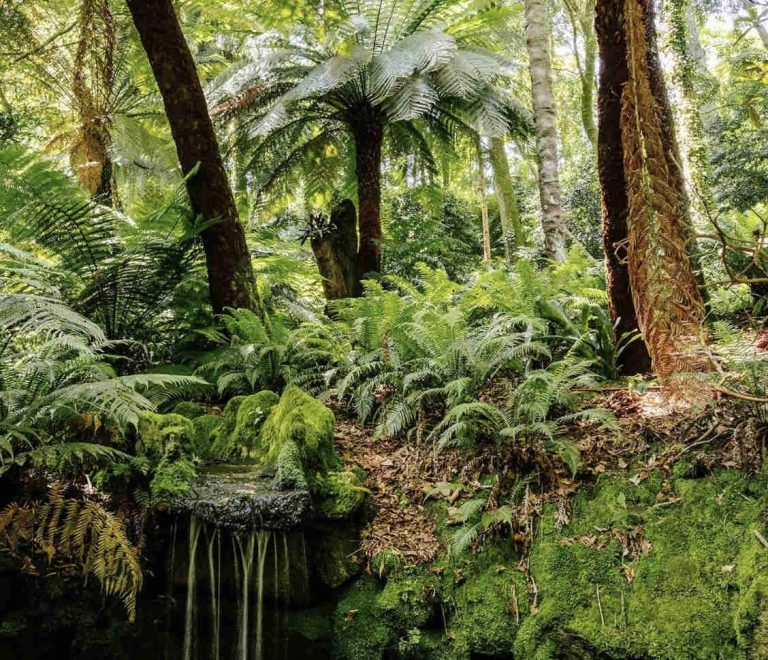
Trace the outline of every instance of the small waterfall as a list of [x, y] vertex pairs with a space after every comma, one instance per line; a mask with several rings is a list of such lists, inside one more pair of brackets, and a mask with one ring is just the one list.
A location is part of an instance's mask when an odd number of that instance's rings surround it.
[[185, 630], [183, 652], [183, 656], [184, 660], [193, 660], [193, 655], [194, 629], [193, 622], [195, 618], [196, 606], [196, 567], [197, 547], [201, 529], [200, 521], [196, 518], [192, 518], [189, 529], [189, 557], [187, 577], [187, 593], [185, 613]]
[[[183, 660], [264, 660], [291, 655], [285, 641], [289, 606], [303, 603], [308, 593], [308, 572], [304, 539], [301, 533], [264, 530], [234, 532], [212, 526], [194, 517], [190, 519], [186, 543], [186, 566], [173, 567], [185, 553], [173, 547], [171, 551], [171, 581], [176, 570], [177, 580], [184, 581], [183, 644], [180, 656]], [[177, 543], [183, 543], [184, 534], [179, 534]]]

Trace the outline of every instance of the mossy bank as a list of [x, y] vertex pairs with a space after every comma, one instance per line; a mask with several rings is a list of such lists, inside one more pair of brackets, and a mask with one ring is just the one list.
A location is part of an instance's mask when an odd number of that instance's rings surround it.
[[379, 577], [366, 576], [350, 586], [336, 609], [333, 625], [334, 657], [347, 659], [394, 658], [456, 659], [463, 658], [653, 658], [675, 660], [689, 658], [768, 658], [768, 548], [765, 541], [768, 498], [768, 479], [761, 475], [747, 477], [730, 469], [702, 478], [687, 478], [683, 465], [668, 479], [655, 472], [642, 481], [619, 476], [603, 477], [594, 488], [583, 489], [573, 500], [570, 518], [566, 524], [552, 506], [544, 510], [528, 557], [522, 563], [508, 536], [488, 540], [479, 554], [443, 555], [430, 566], [408, 568], [394, 564]]

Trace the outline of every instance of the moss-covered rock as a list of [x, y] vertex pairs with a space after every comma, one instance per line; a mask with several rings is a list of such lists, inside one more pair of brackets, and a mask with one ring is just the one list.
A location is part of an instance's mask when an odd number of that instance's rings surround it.
[[501, 570], [500, 566], [490, 566], [481, 573], [465, 580], [456, 588], [453, 598], [455, 612], [449, 621], [449, 628], [454, 637], [455, 654], [461, 657], [510, 657], [520, 621], [529, 612], [526, 577], [515, 569]]
[[352, 585], [337, 606], [333, 616], [333, 657], [339, 660], [376, 660], [383, 657], [384, 651], [394, 639], [393, 632], [380, 615], [377, 600], [379, 588], [376, 580], [369, 576], [363, 576]]
[[264, 390], [255, 394], [234, 397], [228, 401], [223, 412], [223, 422], [219, 430], [217, 439], [213, 445], [211, 454], [213, 458], [223, 459], [250, 460], [259, 460], [261, 457], [253, 451], [258, 446], [262, 426], [279, 399], [278, 395], [268, 390]]
[[330, 589], [336, 589], [348, 582], [362, 571], [363, 565], [359, 551], [359, 539], [355, 530], [342, 527], [328, 525], [313, 542], [313, 551], [311, 558], [314, 573], [322, 584]]
[[240, 407], [247, 397], [245, 396], [235, 396], [228, 401], [223, 411], [222, 417], [223, 421], [211, 451], [211, 457], [224, 460], [231, 457], [234, 453], [233, 434], [237, 425], [237, 414]]
[[291, 440], [287, 440], [283, 445], [277, 457], [275, 478], [274, 481], [275, 487], [281, 490], [302, 489], [307, 490], [309, 486], [303, 465], [302, 453], [295, 441]]
[[[558, 532], [551, 510], [542, 519], [540, 534], [530, 554], [530, 568], [537, 585], [540, 610], [524, 622], [515, 642], [515, 657], [603, 656], [607, 657], [696, 658], [741, 658], [750, 649], [752, 629], [759, 623], [763, 586], [761, 578], [768, 559], [755, 552], [760, 544], [751, 531], [759, 522], [766, 491], [763, 478], [747, 478], [733, 471], [705, 479], [674, 479], [666, 501], [658, 502], [659, 482], [651, 480], [638, 486], [622, 479], [605, 480], [593, 493], [585, 492], [576, 497], [571, 524]], [[629, 544], [641, 544], [628, 552]]]
[[195, 460], [196, 455], [195, 440], [195, 428], [193, 422], [185, 417], [175, 414], [159, 414], [145, 411], [140, 417], [136, 450], [138, 455], [146, 458], [151, 466], [151, 477], [149, 488], [151, 501], [155, 504], [168, 505], [186, 494], [196, 477]]
[[287, 489], [302, 481], [297, 472], [300, 466], [306, 484], [314, 484], [318, 476], [326, 474], [340, 466], [340, 460], [335, 450], [334, 439], [335, 418], [331, 410], [296, 386], [289, 386], [264, 423], [256, 445], [252, 448], [251, 457], [264, 464], [277, 467], [277, 485]]
[[341, 472], [334, 472], [320, 478], [318, 487], [319, 497], [318, 512], [324, 517], [331, 520], [342, 520], [351, 518], [364, 504], [371, 494], [369, 490], [361, 485], [358, 475], [352, 471], [345, 471]]
[[178, 414], [193, 420], [208, 413], [207, 409], [201, 403], [193, 401], [182, 401], [174, 406], [171, 411], [174, 414]]
[[201, 457], [206, 458], [213, 456], [213, 447], [218, 437], [224, 422], [221, 416], [209, 414], [205, 414], [192, 419], [194, 429], [193, 444], [196, 454]]
[[405, 568], [393, 574], [387, 581], [385, 586], [377, 598], [377, 605], [383, 617], [392, 628], [398, 631], [406, 631], [416, 628], [424, 627], [435, 614], [435, 606], [438, 600], [439, 582], [436, 576], [428, 572], [426, 568], [422, 566]]
[[185, 496], [196, 479], [196, 470], [194, 462], [187, 458], [179, 458], [173, 459], [163, 458], [155, 469], [153, 478], [150, 483], [150, 495], [153, 504], [166, 506], [172, 504]]
[[194, 451], [194, 427], [192, 421], [180, 415], [174, 414], [162, 414], [145, 411], [140, 416], [138, 428], [136, 450], [138, 454], [157, 458], [192, 455]]
[[265, 422], [273, 408], [280, 401], [277, 394], [268, 390], [264, 390], [255, 394], [247, 396], [239, 405], [236, 417], [236, 425], [231, 438], [235, 451], [242, 459], [257, 459], [260, 457], [255, 452], [259, 444], [260, 433]]

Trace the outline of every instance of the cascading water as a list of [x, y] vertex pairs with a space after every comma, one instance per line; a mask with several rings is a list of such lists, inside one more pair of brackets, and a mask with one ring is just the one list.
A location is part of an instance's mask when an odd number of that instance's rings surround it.
[[177, 650], [165, 654], [169, 660], [179, 657], [183, 660], [268, 660], [289, 656], [286, 634], [289, 607], [305, 603], [309, 592], [309, 580], [304, 537], [302, 533], [253, 529], [249, 531], [234, 532], [208, 524], [196, 517], [191, 517], [186, 534], [174, 532], [177, 544], [186, 543], [186, 548], [174, 547], [171, 551], [171, 580], [182, 587], [176, 594], [176, 602], [183, 603], [183, 644], [180, 657]]

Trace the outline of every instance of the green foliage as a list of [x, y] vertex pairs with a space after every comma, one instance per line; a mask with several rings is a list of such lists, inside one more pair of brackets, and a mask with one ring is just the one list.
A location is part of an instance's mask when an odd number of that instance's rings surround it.
[[48, 556], [48, 562], [61, 558], [77, 562], [86, 576], [90, 574], [98, 579], [106, 595], [120, 597], [132, 621], [135, 617], [137, 596], [142, 586], [143, 578], [137, 550], [128, 539], [123, 520], [103, 508], [99, 503], [66, 498], [54, 491], [47, 502], [27, 504], [11, 503], [0, 512], [0, 541], [6, 553], [18, 555], [22, 545], [29, 545], [34, 552]]
[[334, 349], [332, 336], [323, 332], [323, 324], [318, 320], [316, 326], [305, 324], [291, 329], [289, 319], [281, 313], [270, 314], [263, 320], [254, 312], [245, 309], [231, 310], [222, 319], [223, 331], [208, 331], [206, 336], [222, 346], [210, 352], [203, 360], [199, 372], [214, 381], [221, 395], [248, 394], [268, 389], [279, 392], [287, 385], [295, 384], [312, 392], [318, 392], [323, 387], [323, 371], [330, 367]]

